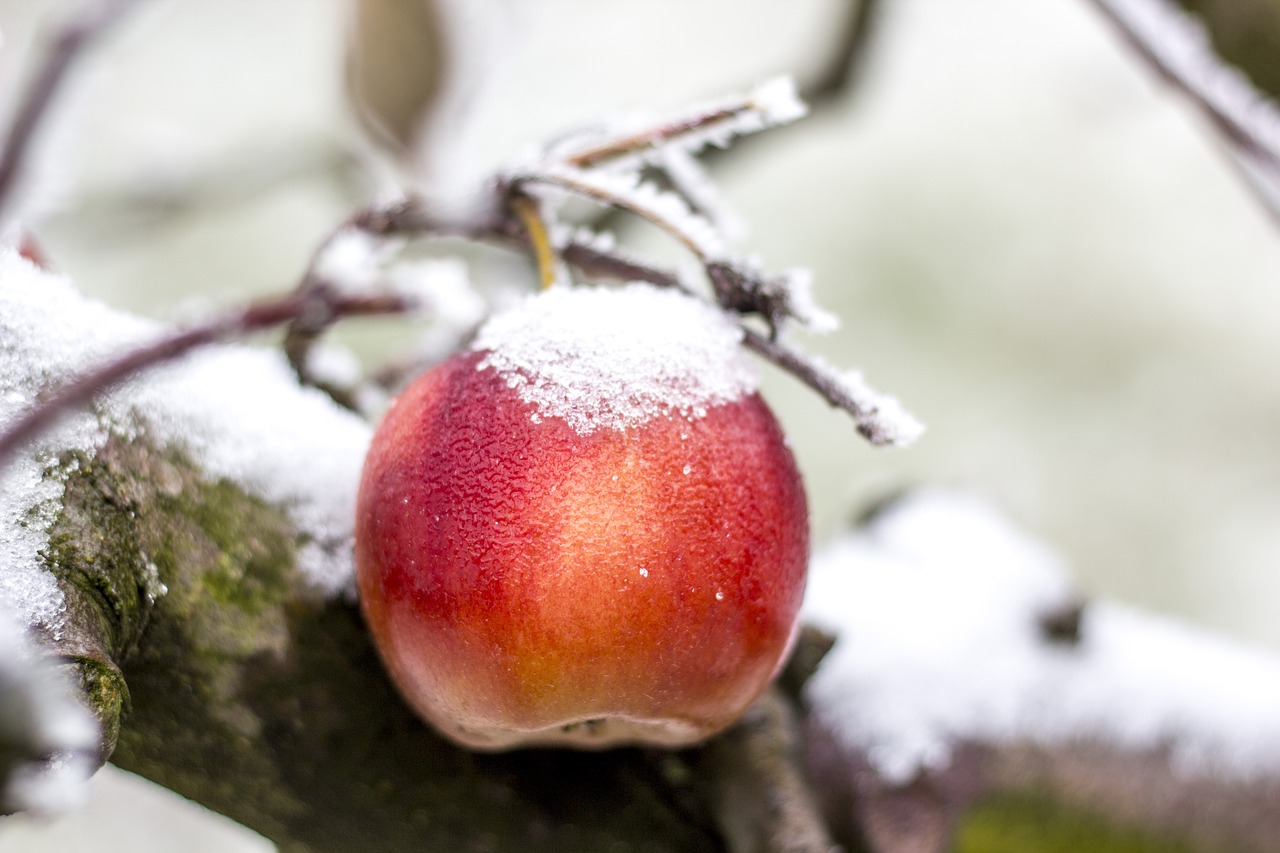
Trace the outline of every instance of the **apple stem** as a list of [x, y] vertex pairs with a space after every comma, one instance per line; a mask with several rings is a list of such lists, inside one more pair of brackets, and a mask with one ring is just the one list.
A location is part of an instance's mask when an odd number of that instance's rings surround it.
[[513, 193], [509, 202], [509, 207], [524, 227], [525, 239], [533, 252], [539, 274], [541, 289], [546, 290], [560, 281], [568, 282], [563, 266], [555, 251], [539, 202], [527, 194]]

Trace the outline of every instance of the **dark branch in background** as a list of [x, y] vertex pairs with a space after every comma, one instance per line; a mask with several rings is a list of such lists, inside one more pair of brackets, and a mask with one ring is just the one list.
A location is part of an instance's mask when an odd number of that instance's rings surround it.
[[96, 4], [83, 10], [63, 26], [53, 38], [41, 65], [23, 97], [11, 121], [0, 158], [0, 218], [8, 215], [30, 146], [66, 77], [78, 58], [132, 7], [139, 0], [100, 0]]
[[840, 97], [846, 95], [859, 82], [866, 55], [882, 11], [882, 0], [845, 0], [848, 4], [844, 26], [840, 30], [839, 38], [823, 70], [800, 88], [801, 97], [816, 110], [838, 101]]
[[[881, 0], [845, 0], [847, 7], [842, 20], [833, 25], [838, 35], [822, 68], [807, 82], [800, 85], [799, 94], [815, 114], [835, 107], [859, 84], [869, 47], [873, 40], [883, 10]], [[729, 148], [709, 147], [692, 156], [696, 163], [704, 168], [721, 165], [752, 144], [753, 137], [744, 137]], [[621, 228], [623, 221], [620, 210], [614, 208], [606, 208], [586, 222], [592, 229], [610, 231]], [[666, 182], [679, 191], [679, 181], [667, 174], [662, 164], [656, 164], [654, 168]], [[695, 199], [685, 198], [695, 211], [700, 208]], [[589, 165], [589, 162], [575, 163], [575, 167]]]
[[277, 299], [260, 302], [166, 337], [127, 353], [94, 369], [58, 389], [29, 411], [0, 436], [0, 467], [20, 447], [54, 425], [63, 415], [88, 404], [95, 398], [141, 371], [173, 360], [199, 347], [277, 326], [312, 312], [334, 318], [348, 316], [403, 313], [407, 307], [405, 300], [393, 295], [348, 296], [335, 293], [331, 288], [317, 287], [305, 293], [296, 292]]
[[1228, 144], [1237, 159], [1236, 165], [1249, 188], [1280, 225], [1280, 109], [1249, 83], [1249, 79], [1224, 63], [1214, 50], [1199, 22], [1168, 0], [1090, 0], [1133, 48], [1160, 77], [1187, 96]]
[[834, 853], [839, 850], [827, 827], [801, 765], [800, 735], [796, 709], [776, 686], [769, 689], [728, 732], [706, 743], [699, 761], [708, 784], [713, 813], [730, 853]]
[[1275, 61], [1280, 54], [1280, 5], [1273, 0], [1176, 0], [1181, 7], [1201, 18], [1210, 34], [1216, 50], [1223, 59], [1246, 72], [1254, 84], [1274, 98], [1280, 98], [1280, 62]]

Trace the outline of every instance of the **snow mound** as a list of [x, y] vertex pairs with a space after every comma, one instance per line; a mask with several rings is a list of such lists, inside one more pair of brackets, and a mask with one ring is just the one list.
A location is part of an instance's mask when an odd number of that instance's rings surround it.
[[0, 606], [0, 691], [0, 744], [26, 753], [25, 760], [12, 762], [8, 778], [0, 778], [0, 807], [7, 811], [34, 811], [46, 814], [67, 811], [84, 803], [85, 783], [94, 771], [100, 738], [97, 720], [76, 700], [73, 685], [53, 666], [54, 661], [34, 646], [4, 606]]
[[818, 721], [851, 753], [866, 756], [884, 779], [905, 784], [921, 772], [948, 764], [953, 744], [1028, 741], [1050, 746], [1088, 739], [1135, 751], [1165, 751], [1176, 768], [1187, 772], [1274, 776], [1280, 766], [1280, 659], [1123, 606], [1096, 602], [1085, 607], [1079, 644], [1049, 642], [1039, 624], [1043, 616], [1070, 606], [1076, 597], [1062, 560], [978, 499], [939, 491], [924, 491], [892, 505], [866, 527], [833, 544], [814, 560], [802, 617], [839, 635], [836, 645], [806, 688]]
[[[190, 452], [211, 479], [230, 479], [268, 502], [284, 507], [303, 535], [303, 551], [299, 560], [315, 587], [330, 594], [351, 588], [351, 540], [356, 486], [370, 434], [369, 426], [313, 390], [300, 388], [281, 353], [238, 346], [216, 346], [146, 373], [112, 391], [89, 411], [69, 415], [0, 470], [0, 603], [27, 625], [59, 632], [65, 602], [40, 556], [50, 526], [56, 519], [63, 486], [54, 466], [63, 451], [96, 452], [111, 431], [129, 437], [143, 432], [160, 444], [180, 446]], [[10, 249], [0, 247], [0, 431], [16, 420], [47, 390], [84, 373], [94, 365], [169, 333], [167, 326], [117, 312], [78, 293], [67, 279], [36, 267]]]
[[488, 352], [477, 369], [495, 369], [522, 398], [536, 407], [535, 418], [562, 417], [581, 435], [600, 429], [623, 430], [638, 427], [659, 416], [701, 418], [709, 408], [742, 398], [756, 390], [757, 377], [740, 350], [741, 330], [717, 308], [678, 292], [636, 283], [619, 288], [553, 288], [528, 298], [519, 307], [494, 317], [481, 330], [472, 348]]

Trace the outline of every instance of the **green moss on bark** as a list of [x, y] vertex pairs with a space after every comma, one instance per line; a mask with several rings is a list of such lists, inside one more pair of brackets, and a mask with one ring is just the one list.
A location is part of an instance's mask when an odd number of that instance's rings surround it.
[[426, 727], [405, 707], [386, 677], [353, 603], [323, 599], [308, 589], [299, 566], [299, 539], [286, 514], [227, 481], [208, 481], [183, 453], [113, 440], [93, 460], [78, 458], [69, 467], [66, 508], [55, 526], [47, 555], [75, 604], [74, 624], [87, 625], [82, 673], [97, 679], [88, 692], [103, 718], [123, 720], [113, 761], [270, 836], [285, 851], [509, 850], [712, 851], [722, 848], [683, 756], [631, 750], [597, 754], [547, 751], [481, 756], [452, 746]]
[[1199, 16], [1206, 25], [1214, 47], [1227, 62], [1237, 67], [1250, 77], [1255, 85], [1274, 99], [1280, 99], [1280, 0], [1178, 0], [1183, 7]]
[[1195, 849], [1180, 841], [1135, 828], [1118, 826], [1090, 813], [1065, 806], [1048, 798], [1031, 795], [1003, 795], [987, 800], [969, 813], [961, 825], [956, 848], [957, 853], [1091, 853], [1195, 853]]

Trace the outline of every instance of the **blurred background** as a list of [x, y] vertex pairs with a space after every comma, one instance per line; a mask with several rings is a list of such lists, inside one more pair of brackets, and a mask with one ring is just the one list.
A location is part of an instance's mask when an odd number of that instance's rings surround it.
[[[1155, 79], [1085, 0], [892, 0], [881, 7], [851, 87], [796, 126], [773, 131], [714, 164], [721, 190], [750, 229], [741, 246], [772, 268], [812, 267], [818, 300], [843, 319], [840, 331], [802, 343], [899, 397], [931, 430], [907, 450], [873, 450], [856, 437], [850, 422], [796, 382], [765, 367], [766, 393], [789, 432], [809, 487], [817, 543], [829, 538], [871, 501], [913, 484], [940, 483], [978, 491], [1067, 555], [1086, 593], [1135, 603], [1276, 650], [1280, 645], [1280, 228], [1254, 200], [1199, 115]], [[350, 0], [144, 0], [86, 61], [41, 149], [38, 236], [54, 264], [94, 297], [131, 311], [175, 320], [293, 286], [322, 235], [388, 181], [389, 170], [374, 166], [344, 96], [344, 29]], [[824, 70], [851, 9], [847, 0], [645, 0], [512, 0], [479, 4], [497, 13], [482, 61], [488, 70], [466, 147], [475, 169], [490, 169], [567, 128], [632, 110], [668, 111], [784, 73], [809, 81]], [[163, 820], [225, 851], [242, 832], [162, 805], [173, 797], [117, 771], [99, 774], [90, 811], [46, 826], [21, 818], [0, 822], [0, 850], [172, 850], [173, 836], [132, 831], [109, 844], [111, 821]], [[81, 4], [59, 0], [0, 0], [0, 85], [10, 105], [42, 32]], [[363, 352], [384, 332], [368, 322], [340, 338]], [[657, 245], [653, 233], [625, 231], [639, 246]]]

